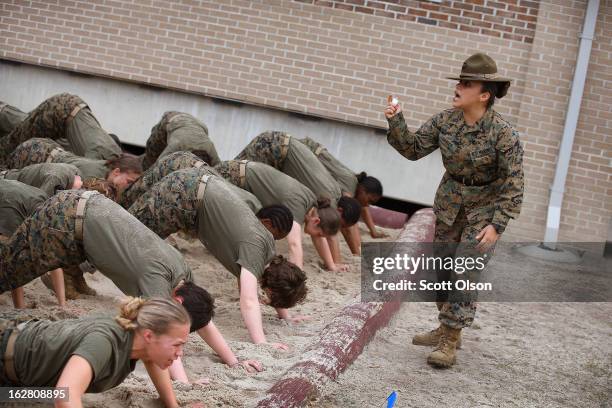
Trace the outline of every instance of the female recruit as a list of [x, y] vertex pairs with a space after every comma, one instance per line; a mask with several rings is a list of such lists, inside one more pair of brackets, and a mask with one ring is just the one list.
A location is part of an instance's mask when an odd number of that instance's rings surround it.
[[128, 298], [121, 306], [118, 317], [102, 316], [55, 321], [33, 320], [19, 324], [12, 321], [0, 320], [0, 354], [5, 357], [0, 360], [0, 386], [38, 387], [68, 387], [68, 399], [64, 402], [57, 402], [57, 407], [82, 407], [82, 396], [86, 393], [99, 393], [118, 386], [134, 369], [138, 360], [142, 361], [165, 407], [178, 407], [168, 369], [173, 362], [182, 355], [191, 324], [189, 314], [178, 302], [170, 299], [154, 298], [145, 300], [138, 298]]

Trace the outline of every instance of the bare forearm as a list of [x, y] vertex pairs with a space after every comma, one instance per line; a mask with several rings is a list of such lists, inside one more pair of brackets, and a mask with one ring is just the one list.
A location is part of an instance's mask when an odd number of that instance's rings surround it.
[[328, 242], [325, 238], [319, 237], [312, 237], [313, 243], [317, 252], [323, 261], [327, 269], [333, 269], [335, 265], [330, 248]]
[[377, 233], [376, 232], [376, 227], [375, 225], [368, 206], [363, 206], [361, 210], [361, 216], [363, 220], [366, 224], [371, 234]]
[[153, 383], [159, 394], [161, 400], [165, 407], [170, 408], [174, 408], [179, 406], [174, 393], [170, 376], [168, 370], [163, 370], [152, 363], [145, 363], [145, 366]]
[[198, 330], [198, 333], [203, 340], [216, 352], [225, 364], [232, 366], [239, 362], [237, 358], [214, 323], [211, 321], [208, 325]]
[[337, 264], [342, 263], [342, 258], [340, 250], [339, 240], [337, 235], [330, 237], [326, 238], [327, 241], [331, 252], [334, 263]]
[[303, 267], [303, 259], [302, 236], [301, 225], [294, 221], [291, 231], [287, 237], [289, 254], [289, 261], [295, 264], [302, 269]]
[[257, 300], [241, 300], [240, 303], [241, 313], [246, 326], [253, 343], [258, 344], [267, 342], [263, 329], [260, 307]]

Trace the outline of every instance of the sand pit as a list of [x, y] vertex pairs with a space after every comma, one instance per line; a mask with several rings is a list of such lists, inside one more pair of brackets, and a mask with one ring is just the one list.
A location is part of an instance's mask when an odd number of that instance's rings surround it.
[[[480, 303], [475, 326], [465, 330], [463, 347], [458, 356], [458, 364], [450, 370], [433, 370], [425, 361], [430, 348], [411, 345], [410, 340], [415, 332], [432, 329], [436, 324], [435, 305], [428, 303], [405, 304], [388, 327], [380, 331], [358, 359], [334, 382], [327, 384], [318, 398], [309, 402], [309, 408], [383, 407], [390, 391], [399, 391], [397, 407], [432, 407], [445, 406], [468, 407], [600, 407], [609, 406], [612, 393], [612, 303]], [[332, 273], [321, 270], [310, 239], [304, 239], [305, 269], [308, 275], [310, 292], [306, 303], [297, 307], [295, 311], [312, 316], [312, 320], [294, 327], [278, 320], [272, 308], [264, 308], [264, 327], [269, 341], [282, 341], [292, 346], [288, 353], [251, 344], [240, 316], [236, 281], [210, 255], [200, 243], [177, 238], [178, 245], [193, 268], [197, 282], [208, 288], [216, 298], [217, 311], [215, 322], [240, 358], [255, 358], [263, 361], [265, 372], [250, 375], [240, 368], [231, 369], [222, 364], [203, 341], [194, 336], [186, 347], [184, 363], [191, 379], [209, 378], [209, 385], [184, 385], [175, 383], [175, 390], [182, 407], [254, 407], [267, 391], [301, 357], [301, 352], [344, 305], [359, 293], [359, 260], [350, 255], [346, 246], [342, 243], [343, 257], [354, 266], [349, 273]], [[106, 278], [97, 273], [86, 277], [100, 295], [71, 301], [65, 309], [57, 308], [54, 296], [37, 280], [26, 287], [26, 301], [37, 306], [18, 314], [46, 318], [70, 318], [89, 313], [106, 313], [114, 309], [120, 293]], [[139, 367], [121, 386], [102, 394], [88, 394], [85, 399], [85, 407], [117, 408], [122, 407], [162, 407], [143, 367]], [[539, 262], [536, 271], [525, 271], [524, 282], [532, 274], [540, 275], [570, 273], [570, 268]], [[502, 268], [517, 262], [512, 253], [499, 251], [490, 266]], [[0, 314], [15, 315], [7, 293], [0, 297]], [[279, 252], [286, 253], [286, 246], [281, 242]], [[369, 242], [366, 231], [362, 228], [362, 237]], [[386, 230], [393, 238], [399, 232]], [[609, 267], [610, 262], [604, 262], [600, 269]]]
[[[305, 271], [308, 277], [309, 294], [305, 303], [291, 311], [311, 316], [311, 320], [298, 325], [290, 325], [278, 319], [274, 310], [263, 306], [263, 322], [268, 342], [282, 342], [290, 346], [290, 351], [281, 351], [268, 347], [251, 344], [239, 312], [237, 282], [207, 251], [198, 241], [188, 241], [176, 236], [177, 244], [193, 270], [196, 282], [207, 288], [215, 298], [216, 310], [215, 322], [238, 357], [242, 359], [258, 359], [264, 364], [264, 372], [251, 375], [241, 368], [230, 368], [221, 363], [219, 359], [199, 337], [191, 335], [183, 361], [190, 379], [209, 378], [209, 385], [186, 385], [175, 383], [175, 389], [179, 403], [183, 406], [198, 407], [201, 401], [207, 407], [252, 407], [279, 378], [290, 367], [298, 360], [301, 352], [311, 340], [345, 304], [359, 294], [360, 286], [359, 258], [352, 256], [345, 243], [341, 244], [344, 261], [352, 266], [350, 271], [345, 273], [335, 273], [322, 270], [310, 238], [304, 235]], [[66, 309], [59, 308], [52, 293], [38, 280], [26, 286], [26, 303], [36, 308], [24, 310], [21, 314], [44, 318], [71, 318], [86, 314], [114, 312], [121, 293], [111, 282], [99, 273], [85, 275], [87, 280], [98, 292], [98, 296], [69, 301]], [[84, 400], [85, 406], [106, 408], [125, 407], [160, 407], [155, 390], [143, 367], [140, 363], [135, 372], [129, 376], [121, 386], [101, 394], [87, 394]], [[8, 294], [0, 295], [0, 314], [12, 313], [13, 308]], [[287, 254], [286, 242], [279, 242], [278, 247], [279, 253]], [[383, 230], [391, 236], [385, 240], [393, 240], [399, 230]], [[361, 229], [363, 241], [371, 241], [363, 224]]]

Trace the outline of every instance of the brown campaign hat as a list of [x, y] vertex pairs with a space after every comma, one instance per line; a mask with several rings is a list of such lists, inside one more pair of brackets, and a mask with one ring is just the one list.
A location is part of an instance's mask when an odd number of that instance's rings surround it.
[[511, 82], [511, 79], [500, 76], [497, 71], [497, 66], [494, 60], [484, 53], [476, 53], [465, 60], [462, 66], [461, 72], [459, 76], [446, 77], [447, 79], [460, 80], [467, 80], [487, 82], [495, 82], [500, 83], [496, 97], [501, 98], [506, 95]]

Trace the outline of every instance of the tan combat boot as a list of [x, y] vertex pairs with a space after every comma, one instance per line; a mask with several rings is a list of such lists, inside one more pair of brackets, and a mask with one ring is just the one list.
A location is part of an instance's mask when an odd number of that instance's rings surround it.
[[98, 294], [93, 288], [89, 287], [87, 283], [84, 278], [83, 273], [78, 266], [64, 268], [64, 277], [69, 276], [72, 280], [72, 284], [75, 290], [79, 293], [87, 295], [94, 296]]
[[460, 337], [461, 329], [455, 329], [445, 325], [441, 325], [440, 328], [441, 333], [440, 340], [435, 350], [428, 356], [427, 361], [432, 366], [440, 368], [448, 368], [455, 364], [456, 358], [456, 346]]
[[[66, 299], [73, 300], [79, 298], [79, 292], [75, 289], [74, 282], [71, 276], [64, 274], [64, 278], [65, 294]], [[55, 293], [52, 282], [51, 277], [47, 272], [41, 276], [41, 280], [46, 287], [50, 289], [54, 293]]]
[[[414, 336], [412, 340], [412, 344], [416, 345], [433, 347], [438, 345], [440, 338], [442, 334], [442, 326], [428, 332], [419, 333]], [[457, 349], [460, 349], [462, 342], [461, 336], [460, 334], [456, 346]]]

